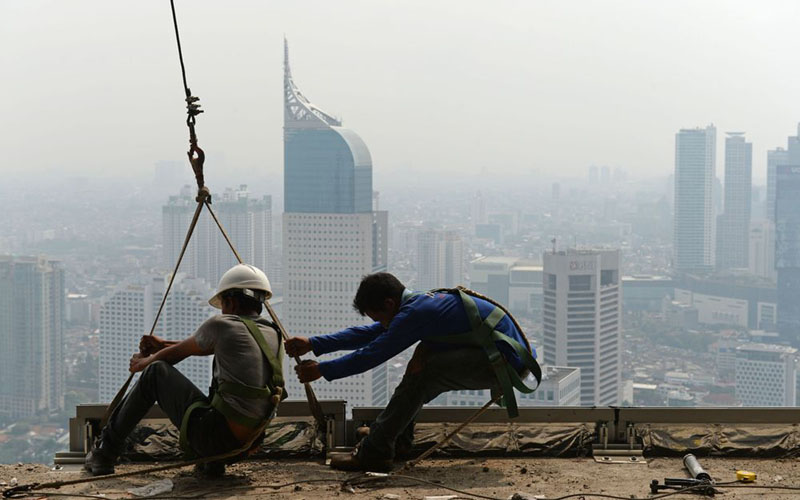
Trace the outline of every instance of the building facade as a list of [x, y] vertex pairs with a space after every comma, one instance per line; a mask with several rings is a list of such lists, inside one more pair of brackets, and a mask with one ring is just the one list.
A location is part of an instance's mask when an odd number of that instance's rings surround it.
[[748, 257], [749, 261], [749, 272], [753, 275], [760, 277], [773, 282], [777, 279], [775, 267], [775, 227], [773, 221], [765, 219], [760, 219], [756, 220], [752, 220], [750, 224]]
[[782, 339], [796, 346], [800, 346], [800, 166], [779, 166], [777, 170], [776, 185], [776, 246], [775, 263], [777, 274], [777, 313], [778, 331]]
[[421, 231], [417, 238], [417, 280], [415, 288], [419, 290], [428, 290], [436, 288], [451, 287], [463, 284], [464, 276], [464, 243], [457, 231], [428, 230]]
[[797, 349], [786, 346], [756, 343], [749, 343], [736, 348], [735, 383], [735, 393], [738, 400], [745, 406], [796, 406], [796, 375]]
[[555, 252], [547, 252], [543, 255], [544, 289], [543, 322], [543, 364], [581, 368], [581, 405], [613, 405], [619, 402], [620, 374], [620, 343], [621, 311], [620, 250], [568, 250]]
[[716, 259], [716, 267], [721, 270], [734, 269], [747, 269], [749, 265], [749, 235], [751, 212], [752, 174], [752, 144], [746, 141], [743, 132], [728, 132], [725, 142], [724, 212], [718, 217], [717, 230]]
[[[100, 313], [99, 397], [101, 401], [110, 402], [129, 375], [128, 367], [131, 354], [138, 352], [139, 338], [149, 332], [170, 278], [166, 276], [143, 276], [122, 285], [104, 300]], [[192, 335], [203, 322], [218, 312], [206, 302], [215, 292], [206, 281], [198, 278], [190, 278], [183, 274], [177, 274], [154, 334], [167, 340], [181, 340]], [[211, 356], [205, 357], [190, 357], [175, 366], [200, 389], [205, 392], [211, 383]]]
[[715, 174], [716, 128], [712, 125], [705, 128], [683, 129], [676, 134], [675, 157], [674, 218], [674, 268], [678, 271], [707, 271], [712, 269], [714, 264], [714, 224], [713, 189]]
[[25, 418], [41, 412], [56, 412], [64, 407], [64, 384], [63, 337], [65, 310], [65, 293], [64, 272], [60, 263], [43, 257], [23, 257], [1, 256], [0, 261], [0, 381], [0, 415], [12, 418]]
[[[244, 184], [235, 189], [229, 187], [221, 194], [214, 194], [212, 207], [243, 260], [263, 270], [271, 280], [278, 282], [276, 263], [272, 257], [272, 196], [264, 196], [259, 199], [253, 198]], [[204, 210], [198, 222], [180, 268], [187, 275], [204, 279], [211, 284], [216, 284], [224, 272], [237, 263], [236, 259], [209, 213]], [[170, 197], [166, 205], [162, 206], [162, 234], [163, 238], [162, 265], [168, 269], [173, 268], [176, 263], [196, 206], [195, 196], [190, 187], [186, 185], [178, 195]]]
[[[386, 269], [388, 242], [388, 212], [373, 210], [372, 168], [371, 155], [364, 141], [353, 131], [342, 126], [341, 120], [325, 112], [308, 100], [295, 84], [290, 69], [286, 44], [284, 67], [284, 210], [283, 218], [284, 324], [291, 336], [311, 336], [334, 332], [353, 325], [365, 323], [365, 319], [352, 310], [352, 300], [363, 275]], [[388, 400], [387, 369], [385, 364], [366, 373], [315, 386], [319, 399], [346, 399], [350, 405], [384, 405]], [[303, 387], [298, 381], [290, 362], [285, 367], [289, 398], [301, 399], [305, 396]], [[321, 359], [342, 355], [337, 352]]]

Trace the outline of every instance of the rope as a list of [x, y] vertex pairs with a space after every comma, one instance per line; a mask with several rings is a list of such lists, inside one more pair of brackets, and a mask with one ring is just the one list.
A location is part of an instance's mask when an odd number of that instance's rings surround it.
[[174, 0], [170, 0], [171, 9], [181, 70], [182, 79], [187, 109], [187, 117], [186, 124], [189, 129], [189, 136], [190, 148], [187, 154], [194, 173], [199, 191], [204, 188], [203, 164], [205, 157], [203, 150], [199, 147], [195, 130], [196, 118], [197, 115], [204, 112], [201, 108], [198, 97], [193, 96], [187, 82], [185, 67], [184, 63]]
[[[209, 195], [207, 189], [203, 188], [199, 193], [197, 199], [198, 203], [175, 266], [172, 273], [168, 284], [148, 335], [152, 336], [154, 333], [171, 289], [180, 266], [204, 205]], [[104, 427], [117, 407], [121, 402], [134, 376], [134, 373], [130, 373], [126, 381], [117, 393], [107, 408], [100, 422], [100, 428]]]
[[[324, 413], [310, 383], [304, 383], [304, 387], [310, 410], [315, 419], [320, 430], [325, 429], [325, 420]], [[243, 263], [243, 261], [223, 226], [220, 222], [210, 204], [206, 202], [206, 206], [213, 219], [231, 250], [239, 263]], [[269, 315], [280, 331], [285, 342], [289, 339], [288, 335], [280, 320], [269, 302], [265, 300], [264, 304]], [[298, 365], [302, 362], [298, 355], [294, 359]]]
[[406, 463], [403, 469], [409, 469], [415, 466], [420, 462], [424, 460], [450, 441], [454, 436], [488, 410], [491, 406], [499, 401], [503, 397], [500, 395], [489, 401], [466, 420], [433, 446], [415, 459]]

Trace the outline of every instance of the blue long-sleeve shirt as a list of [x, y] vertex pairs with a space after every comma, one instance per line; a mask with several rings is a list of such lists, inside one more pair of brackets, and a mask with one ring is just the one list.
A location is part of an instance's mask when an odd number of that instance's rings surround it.
[[[398, 354], [419, 341], [424, 342], [426, 346], [435, 350], [446, 350], [460, 347], [452, 344], [436, 342], [436, 337], [464, 333], [472, 329], [464, 306], [459, 294], [433, 293], [412, 295], [407, 291], [398, 313], [392, 320], [387, 330], [378, 322], [368, 325], [351, 327], [332, 334], [315, 336], [310, 338], [314, 354], [318, 356], [324, 354], [341, 350], [354, 351], [337, 359], [321, 362], [318, 366], [323, 377], [330, 381], [364, 372], [377, 366]], [[495, 328], [525, 346], [526, 342], [509, 317], [505, 315]], [[518, 371], [524, 366], [513, 349], [503, 342], [497, 342], [498, 349]], [[482, 319], [486, 318], [495, 308], [490, 302], [474, 298]], [[537, 352], [531, 346], [533, 358]]]

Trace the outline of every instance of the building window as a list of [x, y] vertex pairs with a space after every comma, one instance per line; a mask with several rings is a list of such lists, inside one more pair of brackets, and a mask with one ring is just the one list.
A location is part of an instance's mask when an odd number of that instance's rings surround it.
[[569, 291], [591, 291], [591, 275], [569, 275]]
[[550, 290], [556, 290], [557, 278], [558, 277], [554, 274], [547, 274], [547, 288]]

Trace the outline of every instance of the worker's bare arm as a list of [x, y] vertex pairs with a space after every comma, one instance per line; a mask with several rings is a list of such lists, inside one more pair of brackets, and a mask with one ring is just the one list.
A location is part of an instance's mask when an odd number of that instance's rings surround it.
[[175, 341], [162, 339], [154, 335], [144, 335], [140, 341], [139, 347], [140, 353], [146, 356], [153, 354], [165, 348], [179, 343], [181, 341]]
[[197, 343], [194, 337], [190, 337], [173, 345], [168, 346], [153, 354], [146, 356], [140, 354], [136, 354], [131, 358], [130, 365], [130, 371], [135, 373], [143, 370], [151, 363], [157, 361], [164, 361], [173, 365], [190, 356], [203, 356], [213, 354], [213, 349], [203, 350]]

